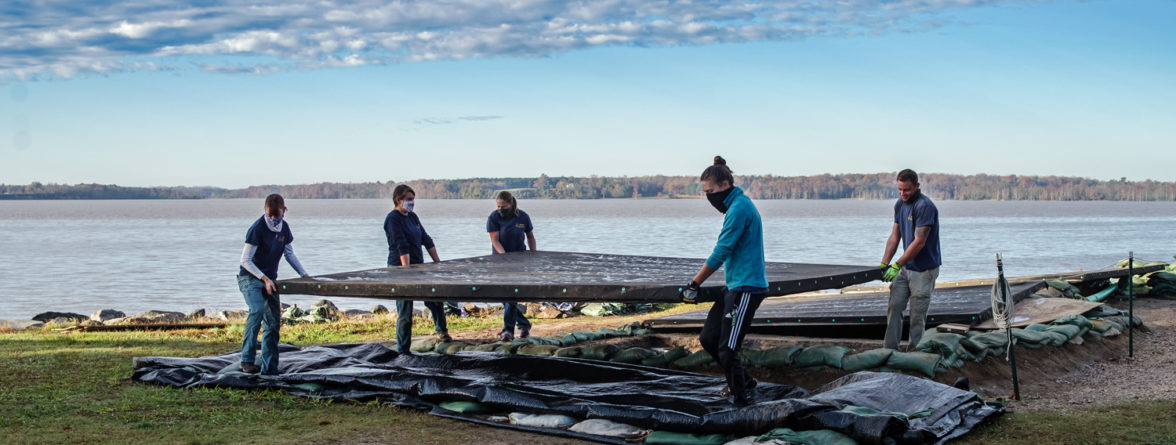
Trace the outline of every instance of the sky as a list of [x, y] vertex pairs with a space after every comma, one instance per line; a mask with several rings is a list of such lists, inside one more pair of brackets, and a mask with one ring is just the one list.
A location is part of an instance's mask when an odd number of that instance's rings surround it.
[[140, 0], [129, 2], [8, 0], [0, 4], [0, 184], [83, 183], [241, 187], [252, 185], [484, 177], [698, 175], [718, 153], [737, 174], [782, 176], [890, 172], [910, 167], [920, 172], [1079, 176], [1093, 179], [1176, 180], [1176, 1], [845, 0], [836, 2], [801, 0], [730, 2], [709, 1], [545, 0], [329, 1]]

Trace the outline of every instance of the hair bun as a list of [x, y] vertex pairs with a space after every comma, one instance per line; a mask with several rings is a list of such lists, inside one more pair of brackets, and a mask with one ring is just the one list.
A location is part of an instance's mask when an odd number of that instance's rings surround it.
[[725, 159], [720, 156], [715, 156], [714, 159], [714, 165], [726, 165], [726, 163]]

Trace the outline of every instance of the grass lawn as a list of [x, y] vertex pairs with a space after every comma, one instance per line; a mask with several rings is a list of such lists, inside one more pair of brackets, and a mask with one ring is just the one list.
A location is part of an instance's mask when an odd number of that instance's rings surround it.
[[[149, 332], [55, 332], [50, 329], [0, 333], [0, 443], [188, 443], [371, 442], [456, 444], [486, 442], [487, 437], [497, 437], [497, 442], [545, 442], [544, 437], [504, 431], [430, 416], [420, 412], [372, 403], [363, 404], [312, 400], [275, 392], [220, 389], [181, 390], [130, 382], [132, 356], [199, 356], [219, 354], [238, 348], [242, 326], [223, 328]], [[1161, 402], [1135, 402], [1073, 413], [1031, 412], [1008, 414], [966, 436], [960, 443], [1137, 443], [1176, 444], [1176, 401]], [[282, 327], [282, 340], [299, 345], [392, 340], [394, 319], [377, 318], [372, 320]], [[501, 321], [496, 318], [452, 319], [450, 330], [492, 331]], [[429, 334], [431, 323], [414, 322], [416, 334]], [[615, 327], [646, 316], [615, 318]], [[536, 320], [539, 324], [557, 321]]]

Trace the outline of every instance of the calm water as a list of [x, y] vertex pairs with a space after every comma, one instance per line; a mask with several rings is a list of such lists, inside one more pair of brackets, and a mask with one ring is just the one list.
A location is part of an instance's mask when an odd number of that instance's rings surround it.
[[[112, 201], [0, 201], [0, 318], [27, 318], [46, 309], [86, 313], [109, 307], [132, 313], [148, 310], [244, 309], [235, 279], [245, 231], [262, 210], [262, 199], [240, 200]], [[1171, 261], [1175, 251], [1176, 207], [1173, 203], [1101, 202], [991, 202], [939, 201], [943, 258], [940, 281], [993, 276], [993, 252], [1003, 252], [1009, 274], [1018, 275], [1097, 269], [1113, 264], [1133, 249], [1139, 258]], [[711, 252], [722, 218], [703, 200], [530, 200], [519, 205], [532, 216], [540, 249], [550, 250], [702, 258]], [[757, 201], [764, 218], [767, 260], [771, 261], [876, 265], [892, 223], [892, 201]], [[296, 251], [311, 275], [383, 267], [388, 253], [381, 224], [392, 203], [385, 200], [289, 200], [287, 218], [294, 230]], [[418, 200], [417, 212], [436, 242], [442, 259], [484, 255], [491, 251], [484, 221], [495, 205], [492, 201]], [[348, 298], [332, 298], [342, 308], [368, 308], [383, 301]], [[318, 298], [288, 295], [282, 301], [305, 306]], [[283, 262], [280, 277], [292, 277], [295, 273]]]

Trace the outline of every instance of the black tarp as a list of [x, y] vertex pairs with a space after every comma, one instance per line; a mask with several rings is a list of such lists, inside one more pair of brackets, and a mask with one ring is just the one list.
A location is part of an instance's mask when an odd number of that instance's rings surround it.
[[[266, 376], [219, 371], [239, 361], [239, 352], [202, 358], [136, 357], [133, 380], [182, 387], [273, 388], [301, 396], [363, 401], [376, 400], [429, 411], [442, 416], [484, 422], [484, 417], [463, 415], [441, 409], [436, 404], [446, 401], [475, 401], [508, 412], [565, 414], [577, 419], [601, 418], [648, 429], [705, 434], [719, 433], [743, 436], [761, 434], [777, 427], [836, 430], [862, 443], [937, 443], [967, 432], [978, 422], [999, 412], [983, 403], [976, 394], [927, 380], [902, 374], [861, 372], [843, 378], [814, 394], [796, 386], [762, 383], [756, 389], [755, 404], [738, 408], [717, 394], [726, 385], [722, 377], [636, 365], [578, 359], [465, 352], [453, 355], [420, 354], [402, 355], [375, 342], [307, 347], [281, 346], [281, 375]], [[907, 422], [892, 414], [873, 415], [843, 410], [846, 406], [863, 407], [880, 412], [910, 415], [931, 408], [932, 415]], [[623, 440], [558, 431], [547, 432], [621, 444]]]

